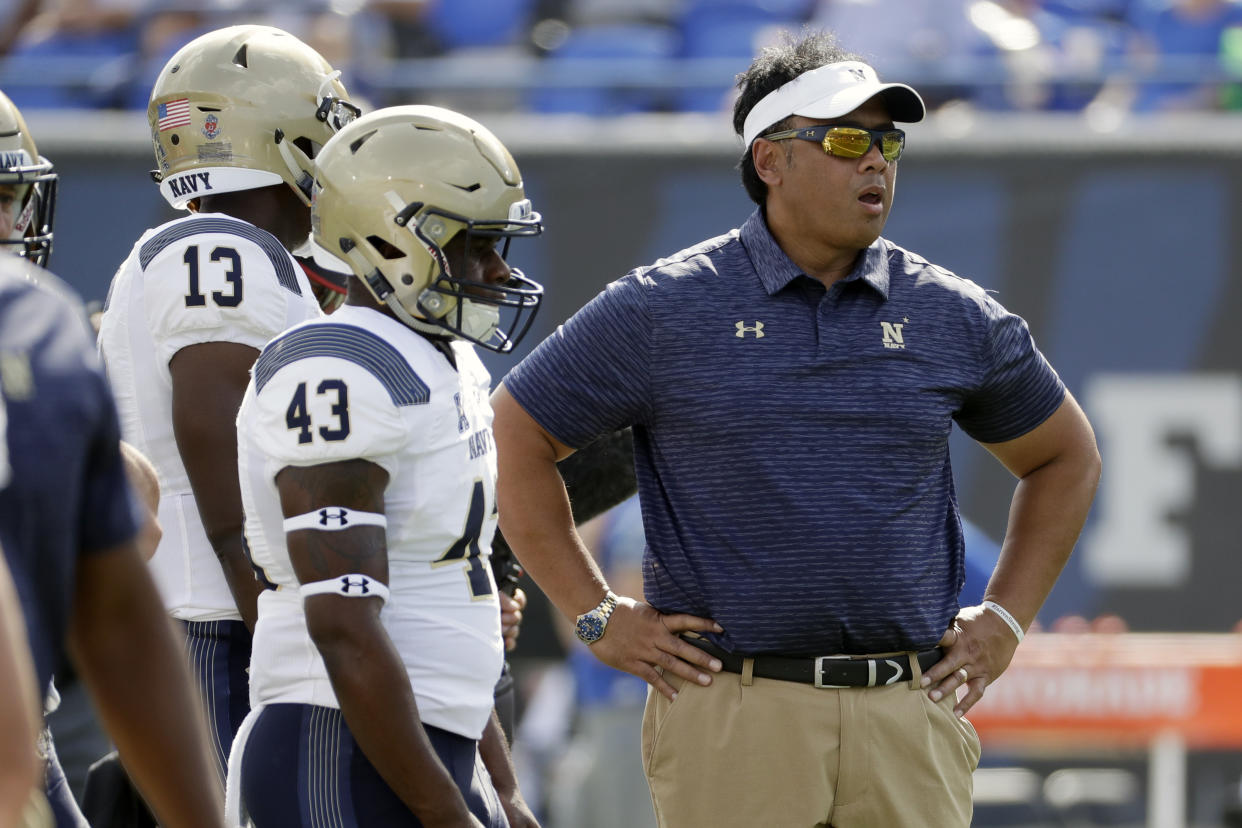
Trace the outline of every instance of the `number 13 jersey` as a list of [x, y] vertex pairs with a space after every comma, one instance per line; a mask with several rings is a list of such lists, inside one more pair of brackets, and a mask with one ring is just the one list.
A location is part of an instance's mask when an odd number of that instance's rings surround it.
[[120, 414], [123, 437], [149, 457], [159, 476], [161, 494], [158, 517], [164, 534], [150, 565], [167, 609], [174, 617], [191, 622], [240, 618], [219, 563], [205, 533], [173, 432], [170, 360], [182, 347], [211, 342], [233, 342], [261, 349], [272, 337], [298, 323], [321, 315], [304, 272], [274, 236], [247, 222], [221, 214], [194, 214], [145, 232], [118, 270], [110, 288], [100, 328], [99, 345]]
[[[339, 707], [320, 656], [308, 634], [297, 580], [289, 558], [275, 477], [283, 468], [362, 459], [383, 467], [389, 476], [384, 496], [390, 596], [379, 617], [403, 660], [423, 722], [478, 740], [489, 717], [503, 658], [498, 601], [488, 559], [496, 524], [495, 501], [496, 458], [492, 440], [488, 372], [468, 343], [451, 342], [452, 362], [428, 340], [389, 315], [347, 304], [331, 316], [295, 327], [267, 345], [258, 361], [238, 417], [240, 478], [251, 558], [273, 588], [261, 595], [251, 666], [251, 705], [292, 702]], [[341, 516], [327, 507], [320, 514], [326, 528]]]

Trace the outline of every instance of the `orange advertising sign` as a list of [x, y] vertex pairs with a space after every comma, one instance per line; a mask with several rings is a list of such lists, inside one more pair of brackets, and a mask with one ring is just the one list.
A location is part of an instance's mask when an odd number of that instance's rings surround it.
[[967, 715], [984, 740], [992, 743], [1009, 742], [1032, 746], [1063, 746], [1067, 741], [1102, 746], [1135, 746], [1149, 743], [1158, 733], [1175, 732], [1192, 748], [1242, 748], [1242, 635], [1114, 634], [1065, 634], [1039, 633], [1029, 636], [1018, 649], [1011, 666]]

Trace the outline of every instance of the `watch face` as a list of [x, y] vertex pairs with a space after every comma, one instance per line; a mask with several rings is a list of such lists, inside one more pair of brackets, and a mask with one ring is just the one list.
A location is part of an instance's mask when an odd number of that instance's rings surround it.
[[593, 611], [579, 618], [576, 623], [576, 632], [579, 638], [587, 643], [592, 643], [602, 637], [607, 621], [597, 612]]

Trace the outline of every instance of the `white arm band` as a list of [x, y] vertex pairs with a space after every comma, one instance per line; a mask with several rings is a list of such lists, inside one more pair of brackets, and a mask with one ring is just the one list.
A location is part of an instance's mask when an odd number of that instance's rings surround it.
[[386, 604], [390, 593], [388, 586], [369, 576], [361, 574], [348, 574], [320, 581], [303, 584], [299, 587], [299, 593], [303, 600], [312, 595], [333, 594], [349, 598], [363, 598], [378, 597]]
[[982, 601], [982, 606], [999, 616], [1010, 628], [1016, 637], [1020, 644], [1024, 637], [1024, 633], [1021, 626], [1011, 613], [994, 601], [988, 600]]
[[359, 511], [337, 506], [329, 506], [310, 512], [284, 519], [283, 528], [286, 533], [298, 530], [310, 529], [325, 531], [338, 531], [360, 525], [370, 525], [386, 527], [387, 522], [384, 514]]

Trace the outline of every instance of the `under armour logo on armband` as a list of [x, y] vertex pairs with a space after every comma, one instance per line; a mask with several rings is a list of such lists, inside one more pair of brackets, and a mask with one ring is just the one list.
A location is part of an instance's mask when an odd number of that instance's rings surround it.
[[862, 69], [853, 67], [849, 67], [847, 71], [853, 76], [856, 81], [861, 82], [866, 82], [867, 78], [866, 72]]
[[318, 523], [322, 526], [328, 526], [330, 521], [336, 521], [338, 526], [343, 527], [348, 525], [348, 510], [339, 507], [336, 514], [330, 514], [330, 510], [326, 508], [319, 510], [320, 519]]
[[353, 580], [348, 576], [342, 576], [340, 580], [341, 584], [340, 592], [345, 595], [350, 595], [356, 593], [360, 595], [366, 595], [371, 592], [369, 579], [365, 577], [359, 577]]
[[742, 320], [735, 323], [736, 331], [736, 337], [740, 338], [744, 338], [747, 332], [751, 332], [755, 334], [755, 338], [763, 338], [765, 335], [763, 331], [765, 323], [758, 321], [752, 326], [746, 326]]

